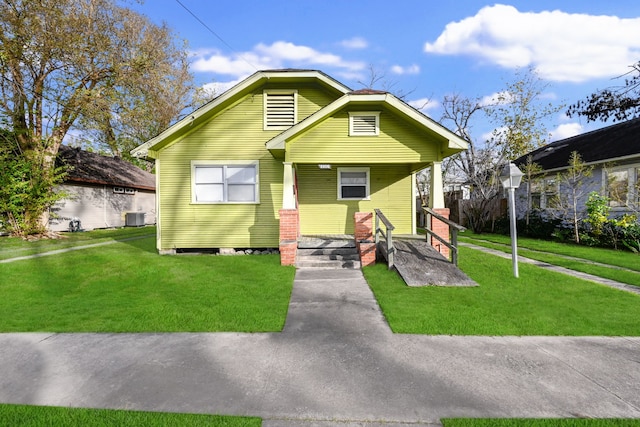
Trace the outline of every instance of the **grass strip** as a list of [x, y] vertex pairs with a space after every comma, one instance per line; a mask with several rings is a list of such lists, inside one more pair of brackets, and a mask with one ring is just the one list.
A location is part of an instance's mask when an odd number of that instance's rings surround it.
[[460, 251], [460, 268], [481, 286], [472, 288], [440, 287], [408, 287], [395, 271], [388, 271], [386, 265], [382, 264], [363, 268], [363, 272], [379, 303], [393, 331], [399, 333], [446, 335], [532, 336], [536, 335], [551, 336], [640, 336], [640, 296], [616, 290], [527, 264], [520, 266], [520, 279], [513, 278], [511, 267], [511, 261], [497, 257], [488, 257], [480, 251], [462, 247]]
[[43, 426], [54, 427], [58, 426], [62, 427], [85, 426], [99, 427], [134, 426], [157, 427], [182, 426], [187, 427], [212, 426], [225, 427], [261, 427], [261, 418], [211, 415], [150, 412], [115, 410], [74, 408], [0, 404], [0, 424], [15, 427], [39, 427]]
[[[626, 270], [622, 270], [616, 266], [608, 267], [600, 264], [592, 264], [590, 260], [571, 259], [552, 253], [536, 251], [518, 247], [518, 255], [550, 264], [567, 268], [571, 270], [577, 271], [608, 279], [640, 287], [640, 272]], [[497, 250], [506, 253], [511, 253], [511, 247], [501, 244], [479, 239], [469, 239], [470, 244], [472, 242], [477, 245]]]
[[[640, 255], [632, 252], [602, 248], [577, 245], [572, 243], [565, 243], [522, 237], [518, 237], [518, 247], [539, 251], [574, 257], [628, 269], [636, 271], [640, 271]], [[459, 234], [460, 241], [478, 241], [480, 240], [507, 245], [511, 245], [511, 241], [509, 236], [494, 234], [475, 234], [468, 232]]]
[[636, 419], [468, 419], [464, 419], [441, 419], [443, 427], [640, 427], [640, 420]]
[[155, 237], [65, 253], [54, 256], [19, 261], [3, 265], [0, 280], [0, 332], [214, 332], [219, 331], [252, 332], [281, 331], [285, 321], [295, 272], [294, 267], [281, 267], [278, 255], [227, 256], [200, 255], [184, 256], [158, 256], [155, 249]]

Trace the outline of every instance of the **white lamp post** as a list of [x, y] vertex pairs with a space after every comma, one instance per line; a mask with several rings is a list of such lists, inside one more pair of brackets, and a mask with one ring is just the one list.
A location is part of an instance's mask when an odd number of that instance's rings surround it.
[[514, 277], [519, 278], [517, 256], [517, 236], [516, 223], [515, 200], [515, 189], [519, 187], [523, 176], [523, 174], [514, 163], [510, 163], [504, 167], [499, 177], [503, 188], [509, 190], [509, 202], [510, 224], [510, 230], [512, 249], [512, 260]]

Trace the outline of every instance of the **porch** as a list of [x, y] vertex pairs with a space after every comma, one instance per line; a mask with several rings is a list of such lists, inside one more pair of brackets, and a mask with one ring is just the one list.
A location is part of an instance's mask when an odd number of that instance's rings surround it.
[[[280, 250], [282, 265], [294, 265], [299, 268], [358, 269], [386, 259], [390, 269], [394, 268], [409, 286], [478, 286], [458, 268], [454, 261], [457, 260], [457, 249], [454, 229], [452, 240], [449, 234], [449, 224], [446, 224], [446, 233], [441, 236], [431, 232], [428, 236], [411, 234], [392, 234], [393, 227], [379, 210], [375, 210], [375, 220], [373, 213], [359, 212], [354, 215], [355, 234], [300, 235], [297, 231], [297, 224], [285, 225], [284, 229], [293, 233], [289, 236], [282, 236]], [[294, 222], [297, 217], [297, 209], [281, 212], [281, 217]], [[431, 218], [431, 223], [440, 222], [446, 219], [438, 214], [438, 218]], [[443, 223], [438, 229], [443, 230]]]

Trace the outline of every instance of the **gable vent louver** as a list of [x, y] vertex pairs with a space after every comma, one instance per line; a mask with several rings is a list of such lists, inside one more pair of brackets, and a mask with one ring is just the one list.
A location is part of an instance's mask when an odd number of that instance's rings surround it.
[[265, 120], [266, 128], [275, 128], [279, 129], [293, 126], [295, 123], [295, 93], [266, 93], [266, 113]]
[[351, 131], [352, 135], [378, 135], [378, 119], [377, 115], [354, 115], [350, 118], [352, 119], [351, 127], [352, 125]]

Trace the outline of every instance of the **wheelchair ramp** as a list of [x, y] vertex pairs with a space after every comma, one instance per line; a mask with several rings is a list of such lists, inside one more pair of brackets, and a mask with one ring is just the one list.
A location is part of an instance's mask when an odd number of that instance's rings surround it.
[[463, 287], [478, 286], [478, 284], [470, 278], [456, 266], [449, 261], [424, 240], [408, 240], [394, 239], [394, 265], [396, 269], [408, 286], [445, 286], [454, 287], [459, 286]]

